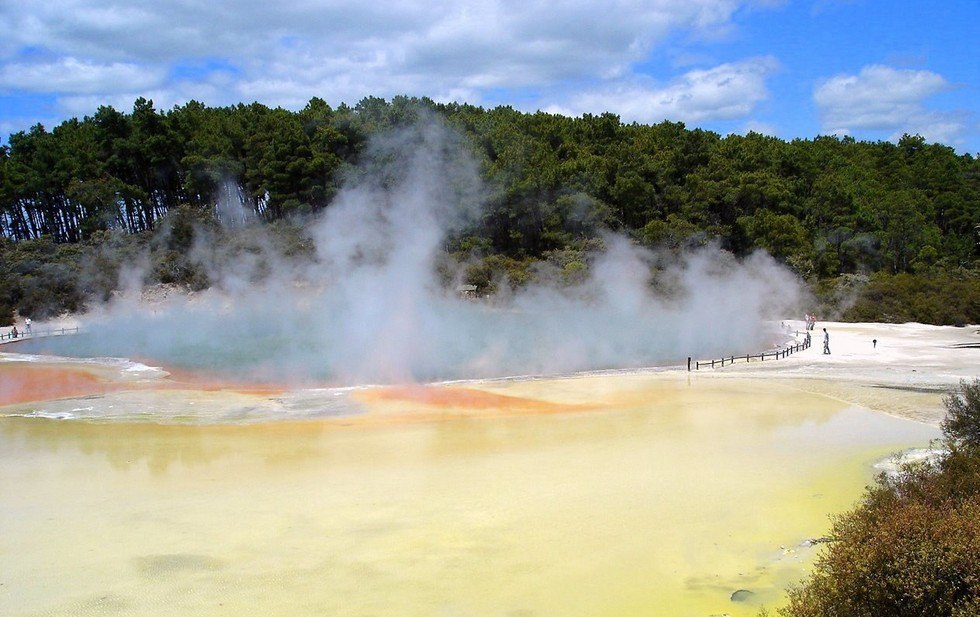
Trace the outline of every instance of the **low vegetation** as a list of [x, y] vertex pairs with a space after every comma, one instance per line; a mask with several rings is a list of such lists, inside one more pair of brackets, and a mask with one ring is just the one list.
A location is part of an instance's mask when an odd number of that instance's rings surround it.
[[952, 446], [970, 450], [980, 453], [980, 380], [975, 380], [971, 383], [963, 382], [959, 393], [951, 393], [945, 397], [944, 402], [948, 413], [941, 426], [942, 430], [947, 442]]
[[948, 415], [942, 426], [947, 453], [937, 461], [907, 467], [896, 477], [881, 476], [856, 509], [836, 518], [831, 533], [832, 541], [817, 560], [812, 574], [802, 585], [790, 591], [789, 604], [777, 613], [784, 617], [980, 617], [980, 378], [971, 382], [962, 382], [960, 390], [945, 397]]

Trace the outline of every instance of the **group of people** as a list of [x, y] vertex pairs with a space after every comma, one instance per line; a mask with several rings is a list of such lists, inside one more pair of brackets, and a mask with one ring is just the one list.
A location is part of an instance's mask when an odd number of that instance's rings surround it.
[[[810, 341], [810, 333], [808, 332], [815, 328], [816, 318], [815, 314], [807, 313], [805, 315], [806, 331], [807, 329], [806, 338], [807, 345]], [[827, 329], [823, 328], [824, 337], [823, 340], [823, 355], [831, 355], [829, 344], [830, 337]], [[873, 348], [876, 349], [877, 345], [877, 340], [876, 338], [872, 340]]]
[[[32, 333], [32, 322], [30, 318], [26, 318], [24, 324], [24, 330], [23, 334], [24, 336], [28, 335]], [[9, 336], [10, 338], [15, 339], [21, 336], [21, 334], [18, 330], [15, 324], [11, 330]]]
[[[816, 322], [816, 315], [812, 313], [806, 313], [805, 316], [806, 331], [807, 331], [806, 337], [807, 343], [809, 343], [810, 337], [809, 331], [814, 330]], [[830, 354], [829, 339], [829, 334], [826, 328], [823, 328], [824, 337], [823, 344], [823, 354], [828, 355]]]
[[806, 330], [810, 331], [814, 329], [816, 321], [816, 314], [806, 313], [805, 316]]

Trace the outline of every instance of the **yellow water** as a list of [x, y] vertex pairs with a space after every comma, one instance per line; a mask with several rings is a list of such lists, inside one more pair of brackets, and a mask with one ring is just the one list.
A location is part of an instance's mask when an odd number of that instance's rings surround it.
[[[491, 393], [589, 407], [582, 411], [542, 413], [444, 408], [437, 418], [413, 401], [374, 402], [362, 419], [246, 425], [171, 426], [0, 417], [0, 616], [55, 615], [520, 616], [751, 615], [780, 603], [786, 586], [799, 579], [814, 554], [799, 543], [828, 531], [828, 515], [851, 505], [874, 474], [870, 464], [891, 450], [926, 445], [936, 430], [758, 380], [701, 380], [655, 374], [482, 384]], [[729, 596], [740, 588], [755, 592], [748, 602], [733, 602]], [[401, 418], [392, 422], [365, 422], [371, 416]], [[404, 422], [417, 410], [421, 420]]]

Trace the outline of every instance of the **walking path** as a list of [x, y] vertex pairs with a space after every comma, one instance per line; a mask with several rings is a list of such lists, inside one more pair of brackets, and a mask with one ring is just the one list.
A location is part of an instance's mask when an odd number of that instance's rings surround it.
[[32, 326], [31, 330], [23, 330], [19, 328], [15, 337], [13, 328], [5, 328], [0, 334], [0, 345], [32, 339], [77, 334], [79, 330], [78, 326], [68, 328], [38, 327]]
[[[910, 323], [904, 324], [818, 322], [813, 332], [813, 346], [776, 362], [737, 363], [715, 371], [700, 371], [699, 376], [710, 378], [743, 377], [760, 377], [782, 379], [801, 389], [826, 395], [887, 413], [937, 425], [945, 413], [941, 397], [964, 381], [980, 377], [980, 326], [952, 327]], [[822, 353], [823, 327], [830, 334], [830, 355]], [[791, 322], [794, 328], [804, 326], [801, 322]]]

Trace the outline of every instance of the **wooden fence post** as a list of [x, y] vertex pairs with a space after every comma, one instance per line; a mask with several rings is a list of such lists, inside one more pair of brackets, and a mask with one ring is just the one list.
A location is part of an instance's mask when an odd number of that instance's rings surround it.
[[[812, 345], [812, 341], [804, 340], [802, 343], [798, 342], [783, 348], [778, 348], [771, 353], [763, 352], [758, 355], [759, 360], [764, 362], [767, 356], [771, 355], [772, 358], [777, 360], [784, 359], [797, 352], [807, 349]], [[719, 362], [721, 367], [725, 367], [726, 363], [731, 365], [735, 365], [735, 355], [710, 360], [710, 365], [713, 370]], [[696, 361], [689, 355], [687, 367], [690, 372], [693, 361], [695, 371], [700, 369], [701, 361]], [[756, 357], [752, 354], [745, 354], [746, 363], [749, 363]], [[706, 367], [709, 361], [703, 361]]]

